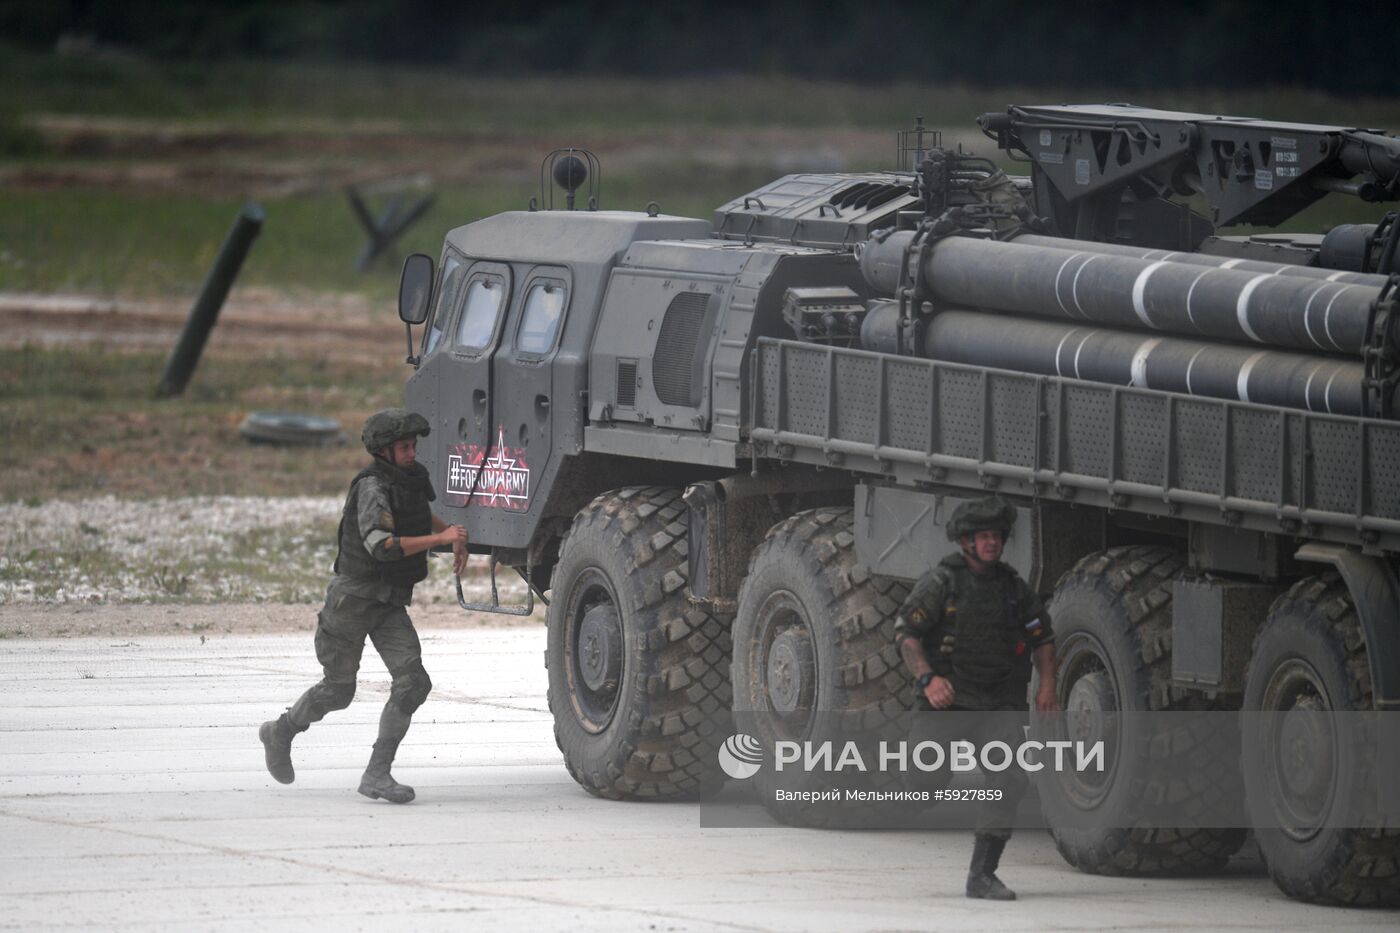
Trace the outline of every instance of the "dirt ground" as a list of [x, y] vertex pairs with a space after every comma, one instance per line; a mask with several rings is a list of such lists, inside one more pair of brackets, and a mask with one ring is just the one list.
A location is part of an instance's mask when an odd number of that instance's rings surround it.
[[[207, 344], [196, 379], [207, 379], [211, 366], [222, 364], [230, 397], [200, 405], [154, 406], [146, 395], [128, 405], [117, 399], [86, 404], [82, 423], [59, 412], [54, 444], [34, 436], [35, 425], [16, 423], [15, 445], [0, 455], [0, 494], [7, 498], [47, 498], [110, 493], [145, 498], [182, 494], [294, 495], [340, 493], [362, 458], [357, 445], [273, 448], [243, 443], [237, 431], [249, 411], [301, 411], [337, 419], [352, 439], [369, 411], [400, 399], [405, 348], [402, 323], [362, 295], [349, 293], [287, 293], [266, 287], [233, 291]], [[0, 292], [0, 348], [15, 350], [28, 346], [58, 349], [99, 346], [114, 354], [142, 354], [152, 388], [158, 372], [150, 361], [165, 358], [177, 340], [189, 311], [187, 298], [101, 298], [89, 295]], [[293, 359], [357, 376], [350, 384], [265, 384], [239, 376], [241, 361], [253, 361], [254, 368], [276, 359]], [[371, 401], [362, 394], [382, 384]]]
[[[404, 340], [402, 324], [385, 314], [374, 314], [367, 299], [355, 294], [309, 294], [297, 297], [269, 289], [236, 289], [231, 295], [207, 344], [207, 350], [247, 353], [281, 352], [290, 356], [333, 356], [342, 360], [383, 365], [386, 343]], [[0, 292], [0, 346], [100, 343], [113, 348], [166, 350], [174, 344], [189, 314], [188, 299], [106, 299], [87, 296]]]

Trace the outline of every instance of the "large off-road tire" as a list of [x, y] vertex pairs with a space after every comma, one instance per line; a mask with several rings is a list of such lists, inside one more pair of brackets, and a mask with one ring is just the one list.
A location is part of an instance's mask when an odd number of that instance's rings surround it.
[[548, 621], [549, 706], [554, 719], [556, 740], [571, 776], [590, 793], [612, 799], [660, 799], [711, 794], [726, 780], [718, 764], [717, 748], [731, 732], [729, 671], [730, 657], [729, 619], [708, 613], [687, 600], [687, 517], [680, 489], [632, 486], [599, 496], [578, 514], [562, 544], [553, 576]]
[[[1171, 582], [1184, 566], [1184, 557], [1175, 550], [1154, 546], [1128, 546], [1088, 555], [1060, 580], [1048, 609], [1056, 636], [1058, 669], [1057, 691], [1061, 705], [1073, 716], [1121, 713], [1210, 709], [1206, 701], [1171, 686]], [[1213, 762], [1220, 767], [1203, 782], [1212, 796], [1208, 803], [1218, 809], [1221, 795], [1238, 793], [1235, 762], [1213, 757], [1209, 748], [1191, 748], [1191, 736], [1175, 736], [1173, 743], [1145, 743], [1107, 731], [1106, 771], [1055, 775], [1075, 808], [1096, 819], [1085, 821], [1095, 825], [1056, 825], [1053, 808], [1046, 808], [1057, 848], [1067, 862], [1085, 872], [1110, 875], [1174, 875], [1208, 873], [1220, 869], [1243, 844], [1247, 834], [1243, 829], [1131, 828], [1146, 800], [1189, 800], [1201, 787], [1165, 786], [1166, 776], [1187, 773], [1184, 761], [1190, 761], [1197, 782]]]
[[[801, 512], [776, 525], [754, 553], [740, 592], [734, 630], [733, 677], [736, 727], [752, 733], [766, 749], [778, 741], [843, 743], [854, 735], [851, 727], [859, 720], [860, 734], [870, 739], [896, 724], [908, 708], [908, 680], [893, 640], [893, 624], [908, 588], [897, 580], [874, 576], [856, 560], [851, 509], [834, 507]], [[822, 790], [829, 776], [821, 773], [776, 775], [771, 760], [755, 776], [764, 805], [780, 820], [798, 825], [833, 825], [854, 814], [851, 809], [826, 803], [778, 802], [773, 791], [779, 782], [786, 789]], [[887, 783], [899, 780], [873, 771], [866, 778]], [[842, 774], [838, 783], [847, 788], [860, 778]]]
[[[1345, 583], [1334, 574], [1304, 579], [1276, 600], [1256, 637], [1246, 677], [1245, 710], [1271, 714], [1243, 718], [1247, 796], [1259, 849], [1277, 886], [1288, 896], [1321, 904], [1400, 907], [1400, 831], [1327, 826], [1328, 821], [1365, 825], [1368, 808], [1375, 805], [1374, 747], [1345, 726], [1361, 717], [1334, 721], [1328, 716], [1305, 716], [1309, 712], [1370, 710], [1373, 704], [1372, 685], [1361, 627]], [[1302, 734], [1310, 738], [1302, 755], [1287, 747]], [[1337, 819], [1339, 812], [1363, 817]]]

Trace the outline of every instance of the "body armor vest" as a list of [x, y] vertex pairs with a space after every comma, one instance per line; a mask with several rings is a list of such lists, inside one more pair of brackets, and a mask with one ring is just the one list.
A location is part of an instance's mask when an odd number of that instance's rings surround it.
[[358, 524], [358, 486], [367, 476], [378, 476], [385, 485], [397, 538], [429, 535], [433, 527], [429, 502], [433, 498], [426, 468], [416, 463], [408, 470], [403, 470], [377, 458], [372, 464], [358, 473], [352, 482], [345, 504], [338, 534], [339, 549], [334, 567], [336, 573], [351, 577], [375, 579], [396, 586], [411, 586], [427, 577], [427, 551], [389, 561], [375, 560], [364, 547], [364, 535]]
[[1027, 607], [1020, 607], [1014, 582], [1003, 568], [997, 567], [982, 577], [962, 568], [945, 568], [945, 600], [941, 630], [933, 634], [939, 643], [925, 646], [927, 658], [939, 658], [940, 675], [948, 677], [958, 694], [968, 688], [981, 691], [991, 688], [1023, 689], [1029, 681], [1031, 672], [1023, 619]]

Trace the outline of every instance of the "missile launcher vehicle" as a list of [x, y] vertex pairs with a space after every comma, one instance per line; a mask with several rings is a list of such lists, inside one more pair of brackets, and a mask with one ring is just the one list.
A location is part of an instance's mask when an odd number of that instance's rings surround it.
[[[1400, 342], [1396, 211], [1319, 233], [1223, 233], [1231, 226], [1276, 227], [1326, 195], [1380, 203], [1400, 197], [1400, 139], [1379, 130], [1104, 106], [1018, 106], [979, 118], [982, 129], [1026, 175], [941, 144], [922, 124], [898, 136], [898, 164], [888, 172], [791, 174], [719, 207], [709, 220], [598, 208], [596, 159], [583, 150], [556, 150], [542, 165], [541, 195], [529, 207], [451, 229], [437, 261], [419, 254], [405, 262], [399, 312], [410, 328], [407, 403], [432, 423], [418, 456], [433, 472], [440, 518], [467, 526], [473, 551], [490, 559], [493, 600], [464, 608], [522, 612], [547, 599], [548, 696], [567, 770], [590, 793], [619, 800], [707, 796], [726, 780], [716, 757], [740, 710], [762, 739], [822, 740], [828, 711], [898, 717], [913, 695], [892, 638], [892, 621], [911, 583], [951, 550], [944, 527], [958, 503], [995, 492], [1018, 510], [1006, 557], [1051, 604], [1063, 705], [1080, 713], [1252, 709], [1281, 714], [1367, 710], [1400, 717]], [[1337, 827], [1327, 818], [1341, 774], [1400, 766], [1398, 750], [1333, 743], [1337, 753], [1300, 771], [1284, 735], [1252, 737], [1271, 751], [1243, 764], [1250, 813], [1286, 814], [1288, 829], [1253, 827], [1273, 879], [1288, 895], [1327, 904], [1400, 904], [1400, 831], [1393, 789], [1375, 825]], [[1066, 860], [1087, 871], [1113, 874], [1211, 872], [1244, 845], [1248, 828], [1052, 830]], [[1112, 808], [1154, 780], [1151, 753], [1119, 736], [1107, 772], [1074, 789], [1084, 808]], [[526, 606], [502, 606], [493, 593], [497, 567], [510, 567], [529, 583]]]

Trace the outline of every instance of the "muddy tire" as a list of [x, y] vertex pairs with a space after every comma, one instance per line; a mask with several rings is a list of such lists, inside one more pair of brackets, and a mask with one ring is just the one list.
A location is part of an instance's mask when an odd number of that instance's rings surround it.
[[[1373, 824], [1364, 808], [1375, 805], [1374, 747], [1343, 730], [1338, 734], [1327, 728], [1317, 744], [1328, 751], [1304, 756], [1306, 768], [1285, 751], [1288, 733], [1298, 736], [1297, 722], [1289, 727], [1289, 712], [1371, 710], [1373, 703], [1371, 679], [1361, 627], [1345, 583], [1333, 574], [1301, 580], [1276, 601], [1255, 640], [1246, 678], [1245, 709], [1280, 715], [1244, 719], [1242, 735], [1248, 804], [1259, 847], [1274, 883], [1289, 897], [1321, 904], [1378, 907], [1400, 907], [1400, 829], [1380, 830], [1326, 826], [1328, 822], [1381, 825], [1378, 813]], [[1336, 807], [1358, 806], [1361, 819], [1327, 820]], [[1327, 717], [1315, 717], [1313, 723], [1326, 723]]]
[[289, 446], [327, 446], [347, 443], [339, 423], [331, 419], [305, 414], [268, 411], [256, 411], [247, 415], [239, 427], [239, 434], [250, 443]]
[[[740, 592], [734, 630], [735, 723], [770, 750], [777, 740], [845, 743], [857, 718], [866, 737], [898, 725], [910, 698], [907, 677], [893, 640], [894, 621], [908, 588], [896, 580], [874, 576], [856, 560], [851, 509], [821, 508], [796, 514], [774, 527], [754, 553]], [[765, 806], [780, 820], [794, 825], [825, 826], [856, 816], [853, 811], [826, 803], [778, 803], [774, 798], [775, 774], [770, 760], [754, 778]], [[825, 790], [822, 774], [786, 776], [780, 786], [811, 790]], [[867, 779], [897, 783], [898, 777], [871, 773]], [[839, 783], [853, 785], [848, 774]]]
[[[1174, 549], [1131, 545], [1086, 556], [1061, 580], [1048, 609], [1056, 635], [1058, 668], [1057, 689], [1061, 705], [1071, 713], [1209, 710], [1206, 700], [1173, 688], [1171, 681], [1171, 582], [1184, 566], [1184, 557]], [[1247, 834], [1243, 829], [1193, 829], [1131, 828], [1144, 800], [1188, 800], [1201, 789], [1165, 785], [1162, 774], [1187, 772], [1182, 761], [1191, 761], [1196, 779], [1215, 762], [1219, 765], [1205, 782], [1210, 805], [1218, 808], [1225, 795], [1239, 796], [1235, 762], [1213, 757], [1210, 748], [1192, 747], [1189, 735], [1164, 750], [1160, 744], [1109, 739], [1107, 755], [1108, 767], [1102, 775], [1070, 773], [1056, 775], [1069, 806], [1100, 816], [1101, 828], [1057, 824], [1052, 814], [1051, 832], [1061, 856], [1074, 867], [1089, 873], [1111, 875], [1185, 875], [1217, 872], [1243, 844]]]
[[718, 766], [717, 748], [731, 732], [729, 671], [730, 659], [729, 619], [705, 612], [687, 600], [687, 516], [680, 490], [663, 487], [633, 487], [602, 494], [579, 513], [562, 544], [553, 577], [548, 623], [549, 706], [554, 720], [556, 741], [571, 776], [590, 793], [610, 799], [660, 799], [709, 795], [721, 787], [726, 777]]

